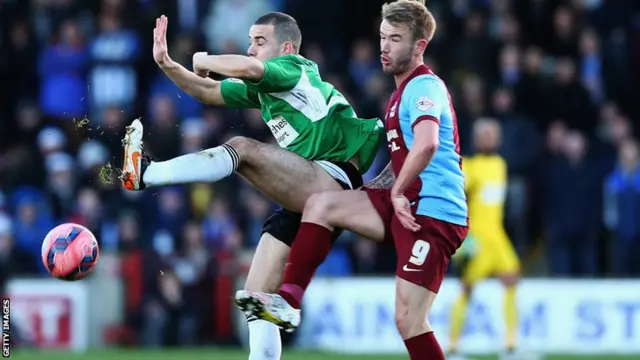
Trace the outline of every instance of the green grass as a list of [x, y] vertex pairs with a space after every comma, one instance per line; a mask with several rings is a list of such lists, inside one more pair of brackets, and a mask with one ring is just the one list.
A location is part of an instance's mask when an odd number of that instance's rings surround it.
[[[16, 351], [11, 354], [11, 359], [26, 360], [110, 360], [218, 360], [247, 360], [247, 351], [236, 349], [229, 350], [221, 349], [201, 348], [203, 349], [167, 350], [114, 350], [92, 351], [86, 354], [72, 354], [64, 352], [46, 351]], [[407, 360], [407, 356], [375, 355], [345, 355], [311, 352], [285, 351], [281, 360], [403, 360]], [[573, 356], [561, 355], [550, 355], [543, 358], [547, 360], [630, 360], [639, 358], [638, 354], [626, 356], [606, 355], [591, 356], [577, 355]], [[498, 356], [480, 356], [471, 358], [482, 360], [498, 359]]]

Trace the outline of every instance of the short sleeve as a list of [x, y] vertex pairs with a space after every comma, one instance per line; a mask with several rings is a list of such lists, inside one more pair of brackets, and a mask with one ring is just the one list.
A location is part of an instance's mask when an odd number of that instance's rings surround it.
[[231, 108], [260, 108], [261, 106], [258, 95], [255, 91], [251, 90], [242, 80], [233, 78], [222, 80], [221, 85], [221, 93], [226, 105]]
[[256, 82], [246, 81], [247, 86], [251, 89], [257, 92], [270, 93], [288, 91], [295, 87], [299, 81], [302, 74], [304, 65], [297, 55], [285, 55], [263, 61], [264, 67], [264, 73], [260, 81]]
[[430, 75], [422, 75], [413, 79], [408, 83], [403, 91], [401, 105], [412, 128], [419, 122], [425, 120], [430, 120], [439, 124], [442, 113], [449, 105], [449, 99], [447, 91], [442, 81]]

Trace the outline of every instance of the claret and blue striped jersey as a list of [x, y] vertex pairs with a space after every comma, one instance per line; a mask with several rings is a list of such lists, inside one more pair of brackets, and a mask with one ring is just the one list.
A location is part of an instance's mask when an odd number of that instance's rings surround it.
[[462, 172], [457, 120], [446, 85], [425, 65], [418, 68], [392, 95], [387, 108], [385, 127], [392, 165], [397, 177], [407, 156], [414, 143], [413, 129], [416, 124], [422, 121], [433, 121], [439, 123], [439, 146], [431, 162], [405, 194], [410, 200], [417, 202], [417, 214], [430, 217], [459, 225], [468, 225], [468, 213], [464, 187], [464, 178]]

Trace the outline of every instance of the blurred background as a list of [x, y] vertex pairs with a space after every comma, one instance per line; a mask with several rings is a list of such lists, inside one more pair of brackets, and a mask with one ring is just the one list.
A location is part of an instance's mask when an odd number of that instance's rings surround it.
[[[243, 280], [265, 219], [276, 206], [235, 176], [219, 183], [157, 188], [138, 193], [122, 192], [118, 182], [100, 182], [100, 166], [121, 162], [123, 129], [133, 119], [141, 116], [146, 127], [145, 146], [156, 159], [164, 159], [218, 145], [234, 135], [245, 135], [268, 143], [274, 140], [257, 111], [205, 107], [178, 89], [154, 64], [151, 54], [153, 21], [162, 14], [169, 16], [170, 57], [189, 68], [193, 52], [245, 53], [248, 29], [259, 15], [269, 11], [284, 11], [297, 18], [303, 34], [302, 55], [318, 63], [322, 76], [347, 95], [361, 117], [381, 117], [394, 84], [380, 72], [377, 42], [381, 0], [1, 0], [0, 5], [0, 290], [11, 297], [17, 346], [83, 350], [109, 346], [142, 348], [240, 345], [245, 342], [244, 324], [229, 300]], [[544, 352], [572, 353], [587, 350], [598, 353], [640, 352], [640, 154], [637, 140], [640, 103], [636, 85], [640, 79], [640, 4], [631, 0], [429, 0], [427, 4], [439, 23], [425, 60], [448, 84], [458, 116], [463, 154], [473, 155], [471, 128], [478, 117], [494, 117], [502, 127], [501, 153], [509, 170], [505, 226], [523, 262], [524, 281], [519, 295], [523, 321], [520, 337], [525, 345]], [[402, 353], [402, 343], [392, 334], [394, 252], [346, 232], [323, 267], [310, 295], [305, 327], [288, 341], [302, 348], [348, 351], [340, 342], [347, 339], [362, 351]], [[39, 259], [41, 241], [52, 226], [64, 222], [77, 222], [93, 230], [101, 246], [101, 262], [92, 278], [76, 284], [49, 279]], [[497, 334], [501, 331], [499, 287], [491, 282], [478, 289], [465, 334], [470, 351], [490, 353], [500, 347]], [[448, 279], [432, 316], [435, 328], [446, 329], [447, 310], [458, 289], [453, 278]], [[367, 179], [371, 179], [389, 159], [383, 149]], [[219, 350], [224, 359], [246, 358], [243, 351]], [[326, 292], [344, 287], [344, 296], [327, 296]]]

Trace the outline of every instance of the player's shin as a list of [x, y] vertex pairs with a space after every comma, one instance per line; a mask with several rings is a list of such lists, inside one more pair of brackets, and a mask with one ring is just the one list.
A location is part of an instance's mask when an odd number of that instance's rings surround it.
[[288, 259], [288, 265], [285, 272], [283, 284], [279, 293], [292, 307], [299, 309], [301, 304], [304, 293], [311, 281], [317, 269], [324, 261], [328, 255], [331, 249], [333, 240], [333, 230], [312, 222], [302, 222], [296, 238], [291, 248]]
[[277, 325], [271, 323], [264, 320], [256, 320], [248, 321], [250, 351], [249, 360], [280, 360], [282, 349], [280, 334], [280, 330]]
[[504, 297], [504, 311], [506, 330], [506, 346], [508, 350], [512, 350], [515, 348], [517, 339], [517, 333], [518, 317], [517, 310], [516, 289], [516, 285], [511, 285], [506, 287]]
[[404, 340], [405, 346], [409, 354], [411, 360], [422, 360], [426, 359], [433, 360], [445, 360], [444, 354], [432, 330], [420, 335]]
[[143, 181], [146, 186], [158, 186], [176, 184], [206, 182], [215, 182], [227, 177], [233, 173], [239, 165], [240, 159], [236, 150], [228, 144], [201, 151], [197, 153], [184, 155], [167, 161], [157, 162], [150, 163], [143, 175]]
[[450, 328], [449, 351], [453, 353], [457, 351], [459, 341], [463, 328], [466, 317], [467, 310], [469, 298], [469, 294], [465, 291], [463, 291], [455, 302], [453, 306], [451, 311]]

